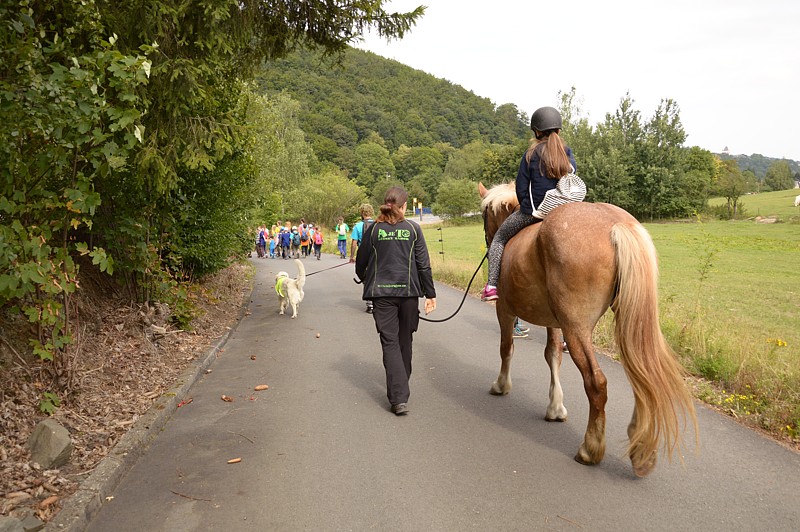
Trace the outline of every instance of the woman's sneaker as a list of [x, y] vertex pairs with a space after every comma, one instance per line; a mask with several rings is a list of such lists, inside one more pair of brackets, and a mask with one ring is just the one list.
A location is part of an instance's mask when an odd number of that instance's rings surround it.
[[528, 337], [528, 333], [521, 328], [521, 327], [518, 326], [514, 328], [513, 337], [516, 338], [524, 338]]
[[493, 287], [490, 287], [487, 285], [482, 292], [481, 297], [482, 301], [491, 301], [499, 299], [499, 297], [497, 293], [497, 289]]

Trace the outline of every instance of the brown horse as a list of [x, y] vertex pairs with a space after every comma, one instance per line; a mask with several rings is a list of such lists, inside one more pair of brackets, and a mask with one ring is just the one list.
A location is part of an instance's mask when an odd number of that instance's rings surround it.
[[[607, 401], [607, 380], [596, 360], [592, 343], [592, 334], [596, 324], [610, 306], [615, 315], [615, 337], [621, 360], [635, 397], [633, 415], [627, 430], [629, 438], [628, 453], [636, 476], [647, 476], [655, 466], [659, 447], [663, 444], [669, 458], [682, 443], [680, 417], [685, 422], [688, 413], [697, 434], [697, 422], [692, 399], [685, 386], [682, 369], [662, 335], [659, 323], [657, 290], [658, 274], [656, 252], [649, 234], [629, 213], [613, 205], [600, 203], [572, 203], [556, 208], [543, 222], [524, 228], [508, 242], [503, 252], [496, 310], [501, 332], [501, 369], [490, 393], [503, 396], [511, 391], [510, 364], [513, 353], [513, 325], [516, 317], [547, 328], [547, 342], [544, 355], [551, 372], [549, 403], [545, 418], [549, 421], [565, 421], [567, 417], [559, 375], [562, 354], [561, 331], [569, 347], [569, 353], [582, 375], [589, 404], [589, 419], [584, 439], [574, 459], [583, 464], [598, 464], [605, 454], [605, 405]], [[491, 240], [501, 224], [518, 206], [514, 184], [498, 185], [489, 190], [479, 183], [487, 242]]]

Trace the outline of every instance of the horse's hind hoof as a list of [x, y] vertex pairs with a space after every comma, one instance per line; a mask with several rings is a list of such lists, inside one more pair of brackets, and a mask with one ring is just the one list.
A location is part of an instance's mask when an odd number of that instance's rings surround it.
[[647, 476], [652, 472], [656, 465], [657, 461], [657, 456], [654, 452], [649, 459], [638, 465], [634, 464], [632, 459], [632, 464], [635, 475], [640, 478], [643, 478]]
[[499, 396], [506, 395], [511, 391], [511, 387], [510, 383], [502, 387], [496, 382], [492, 384], [490, 390], [490, 394]]

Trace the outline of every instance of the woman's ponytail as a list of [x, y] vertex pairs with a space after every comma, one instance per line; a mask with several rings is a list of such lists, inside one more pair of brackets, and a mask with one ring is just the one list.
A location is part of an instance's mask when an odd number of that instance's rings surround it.
[[408, 194], [403, 187], [395, 186], [386, 191], [384, 202], [380, 207], [380, 214], [376, 221], [381, 222], [386, 222], [392, 225], [405, 219], [403, 207], [407, 202]]

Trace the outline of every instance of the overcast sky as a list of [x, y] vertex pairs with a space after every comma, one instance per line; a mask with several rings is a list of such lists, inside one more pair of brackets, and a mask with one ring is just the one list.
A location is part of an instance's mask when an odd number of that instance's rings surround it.
[[688, 135], [686, 144], [720, 152], [727, 146], [732, 154], [761, 154], [767, 157], [800, 159], [800, 0], [675, 0], [654, 2], [649, 0], [488, 0], [479, 2], [468, 0], [393, 1], [384, 4], [391, 11], [408, 11], [419, 5], [429, 5], [424, 16], [403, 40], [387, 43], [370, 34], [359, 47], [457, 84], [498, 104], [513, 103], [528, 115], [543, 105], [558, 106], [558, 91], [567, 92], [574, 86], [584, 111], [593, 126], [618, 109], [620, 100], [629, 92], [644, 121], [652, 117], [661, 99], [671, 98], [679, 104], [681, 121]]

